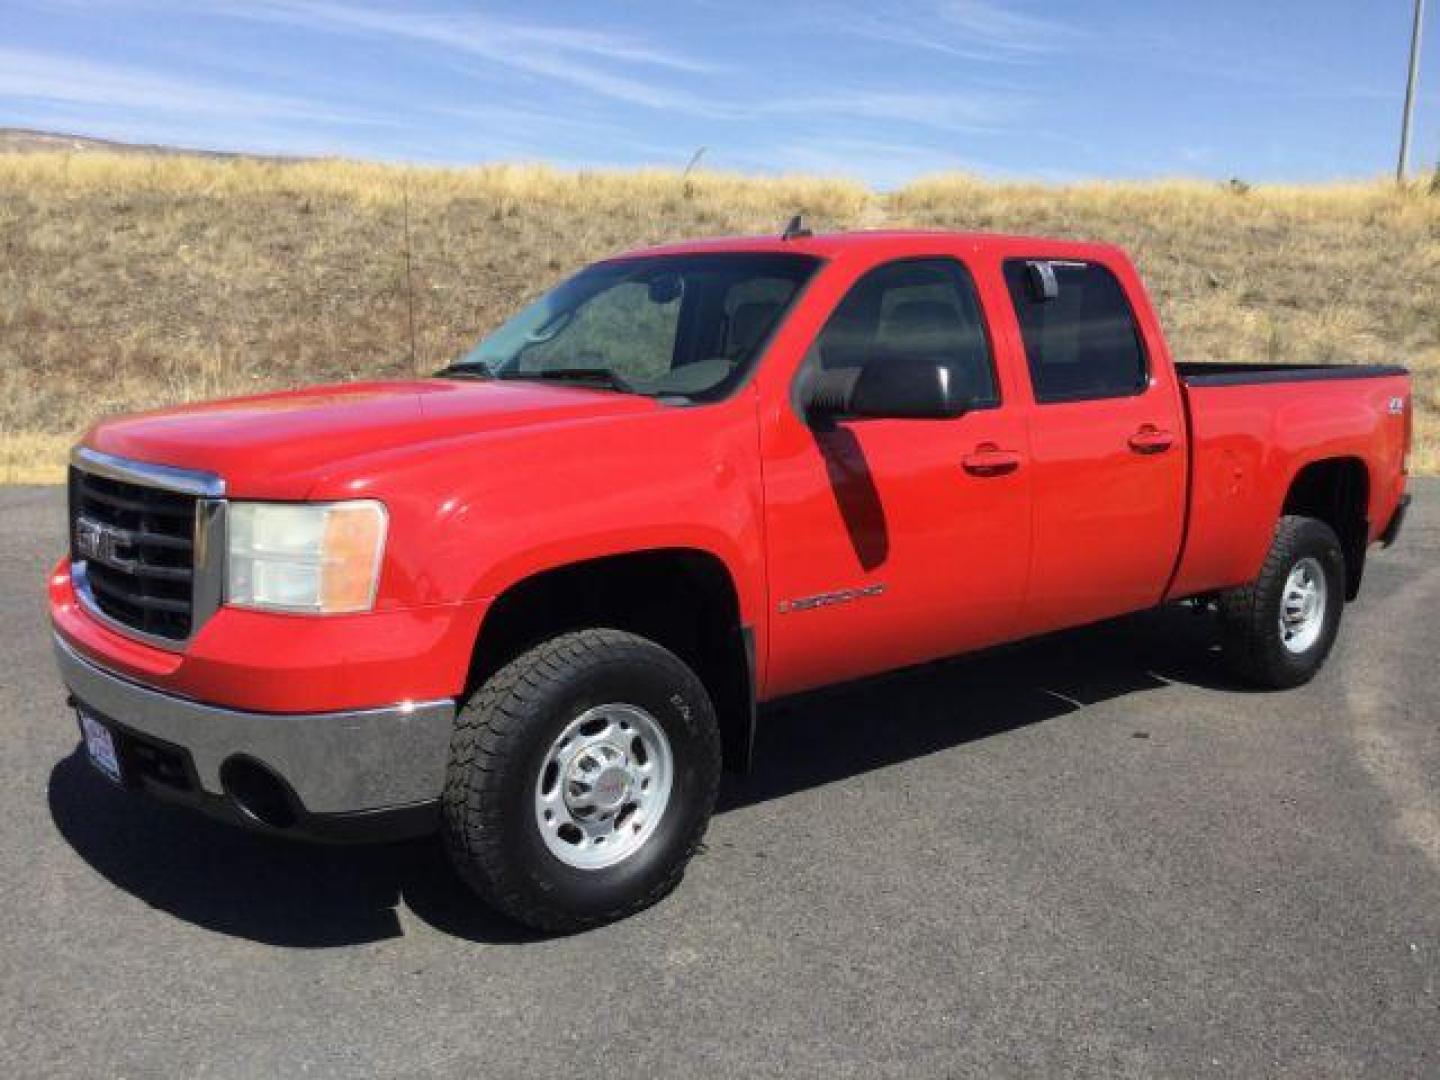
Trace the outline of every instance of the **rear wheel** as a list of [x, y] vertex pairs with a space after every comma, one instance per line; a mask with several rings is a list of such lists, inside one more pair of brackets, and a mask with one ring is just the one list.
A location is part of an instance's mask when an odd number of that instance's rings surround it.
[[1333, 530], [1323, 522], [1306, 517], [1286, 516], [1279, 521], [1272, 544], [1258, 579], [1249, 585], [1224, 592], [1220, 603], [1225, 659], [1232, 670], [1252, 684], [1273, 688], [1295, 687], [1309, 681], [1323, 665], [1338, 632], [1345, 597], [1345, 563], [1339, 540]]
[[597, 629], [565, 634], [533, 648], [496, 673], [467, 703], [456, 722], [443, 805], [446, 846], [459, 873], [486, 901], [519, 921], [546, 931], [572, 931], [626, 916], [660, 899], [678, 883], [706, 828], [720, 779], [720, 741], [712, 705], [701, 682], [680, 659], [654, 642], [621, 631]]

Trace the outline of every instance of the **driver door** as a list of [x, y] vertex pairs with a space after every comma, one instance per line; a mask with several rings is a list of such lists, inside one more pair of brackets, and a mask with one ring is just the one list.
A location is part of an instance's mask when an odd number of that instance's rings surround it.
[[961, 261], [946, 257], [897, 260], [864, 273], [840, 301], [808, 350], [798, 385], [815, 372], [858, 367], [904, 353], [941, 357], [972, 403], [964, 415], [946, 420], [858, 419], [819, 423], [806, 419], [801, 407], [784, 411], [762, 435], [770, 595], [770, 634], [765, 693], [768, 697], [916, 663], [1013, 637], [1024, 597], [1030, 552], [1030, 486], [1025, 424], [1002, 399], [986, 324], [971, 275]]

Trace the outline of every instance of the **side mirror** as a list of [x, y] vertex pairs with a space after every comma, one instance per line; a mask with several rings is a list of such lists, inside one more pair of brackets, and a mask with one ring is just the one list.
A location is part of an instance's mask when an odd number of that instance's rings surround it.
[[807, 411], [813, 416], [831, 418], [949, 419], [962, 415], [971, 403], [962, 394], [949, 366], [936, 359], [904, 355], [883, 355], [874, 357], [861, 368], [818, 372], [807, 395]]

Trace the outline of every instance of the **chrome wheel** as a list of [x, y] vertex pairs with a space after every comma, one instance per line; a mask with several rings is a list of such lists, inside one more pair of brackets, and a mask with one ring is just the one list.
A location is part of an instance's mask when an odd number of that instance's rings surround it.
[[1286, 650], [1294, 654], [1304, 653], [1313, 646], [1320, 637], [1324, 628], [1327, 599], [1327, 583], [1321, 564], [1314, 557], [1306, 557], [1298, 561], [1290, 571], [1282, 591], [1279, 619], [1280, 638]]
[[672, 750], [663, 729], [650, 713], [634, 705], [616, 703], [590, 708], [568, 724], [548, 750], [535, 785], [535, 810], [539, 829], [549, 851], [568, 866], [591, 871], [613, 866], [637, 851], [654, 833], [669, 803], [674, 771]]

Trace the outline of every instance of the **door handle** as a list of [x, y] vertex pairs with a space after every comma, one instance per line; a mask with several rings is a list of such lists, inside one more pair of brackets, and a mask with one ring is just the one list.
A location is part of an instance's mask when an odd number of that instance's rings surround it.
[[962, 466], [966, 472], [976, 476], [986, 477], [1004, 475], [1015, 471], [1021, 465], [1021, 458], [1018, 453], [1002, 450], [992, 444], [987, 443], [980, 446], [962, 458]]
[[1151, 425], [1145, 425], [1129, 437], [1128, 444], [1132, 451], [1141, 454], [1158, 454], [1167, 450], [1175, 443], [1175, 437], [1172, 432], [1159, 429]]

